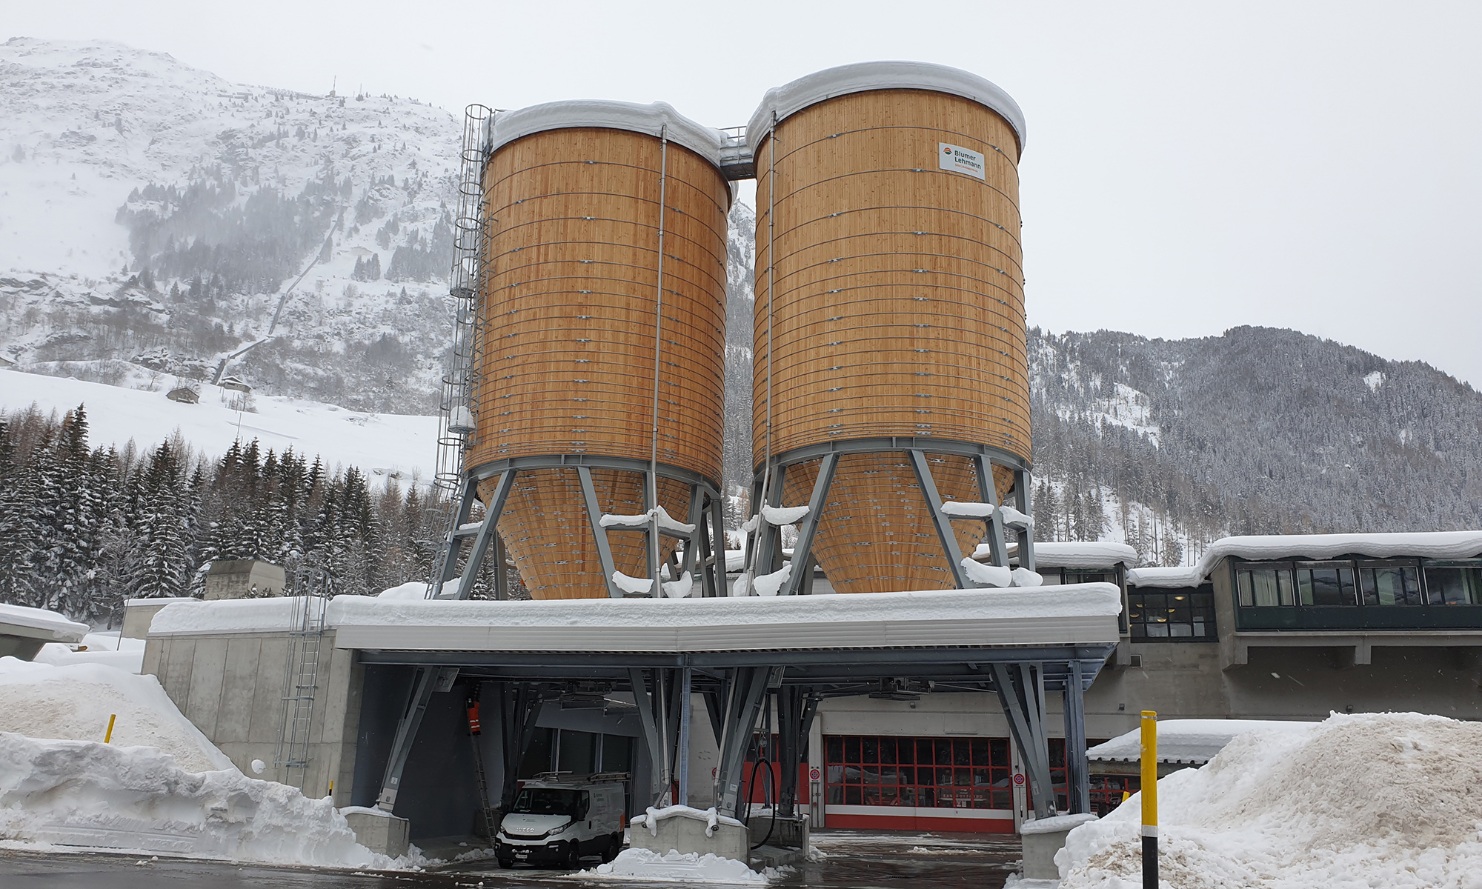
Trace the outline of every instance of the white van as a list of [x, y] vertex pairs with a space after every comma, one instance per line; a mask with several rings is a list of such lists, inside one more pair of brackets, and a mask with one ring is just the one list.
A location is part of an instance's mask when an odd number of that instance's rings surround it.
[[510, 810], [503, 815], [495, 840], [495, 854], [501, 867], [509, 868], [518, 863], [544, 863], [577, 868], [583, 856], [600, 855], [604, 862], [612, 860], [620, 850], [626, 825], [625, 784], [628, 776], [624, 773], [606, 773], [580, 776], [567, 773], [544, 773], [522, 785]]

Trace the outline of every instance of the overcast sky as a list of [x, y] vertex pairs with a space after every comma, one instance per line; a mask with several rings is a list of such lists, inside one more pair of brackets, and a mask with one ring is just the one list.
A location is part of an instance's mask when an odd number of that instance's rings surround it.
[[39, 2], [12, 0], [0, 20], [0, 37], [108, 38], [162, 52], [235, 81], [323, 93], [332, 87], [415, 97], [455, 111], [474, 101], [504, 109], [571, 97], [669, 102], [689, 117], [718, 128], [745, 124], [766, 89], [828, 66], [873, 59], [911, 59], [957, 66], [996, 82], [1017, 99], [1028, 120], [1028, 139], [1021, 171], [1029, 323], [1054, 331], [1112, 329], [1165, 338], [1211, 335], [1242, 324], [1286, 327], [1358, 346], [1390, 359], [1423, 359], [1480, 388], [1482, 379], [1482, 2], [1454, 2], [1027, 3], [974, 0], [667, 2], [340, 2], [264, 0], [229, 5], [169, 0]]

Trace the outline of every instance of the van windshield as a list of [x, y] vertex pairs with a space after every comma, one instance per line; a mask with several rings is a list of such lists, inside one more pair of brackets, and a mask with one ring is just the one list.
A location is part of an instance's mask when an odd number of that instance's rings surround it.
[[580, 799], [580, 792], [576, 790], [547, 788], [526, 788], [520, 792], [511, 810], [515, 813], [528, 814], [555, 814], [576, 817]]

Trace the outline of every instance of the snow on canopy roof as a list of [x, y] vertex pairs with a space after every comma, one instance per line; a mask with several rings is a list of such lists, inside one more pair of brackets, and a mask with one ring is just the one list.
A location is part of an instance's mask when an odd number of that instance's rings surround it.
[[[339, 647], [411, 650], [477, 650], [603, 652], [658, 651], [662, 652], [840, 648], [931, 647], [943, 645], [1097, 644], [1115, 642], [1121, 594], [1112, 584], [1095, 583], [1027, 589], [898, 592], [855, 596], [815, 596], [503, 601], [405, 600], [352, 596], [337, 596], [326, 611], [326, 626], [335, 630]], [[287, 631], [303, 608], [300, 599], [288, 598], [180, 602], [167, 606], [153, 619], [151, 636]]]
[[25, 636], [59, 642], [79, 642], [90, 630], [89, 626], [69, 620], [64, 615], [48, 610], [18, 605], [0, 604], [0, 633]]
[[493, 118], [488, 149], [492, 152], [517, 139], [540, 132], [566, 128], [600, 128], [630, 131], [658, 137], [662, 131], [666, 138], [695, 152], [716, 167], [720, 166], [720, 153], [726, 137], [718, 130], [706, 127], [683, 116], [667, 103], [659, 102], [646, 105], [608, 100], [570, 100], [545, 103], [496, 114]]
[[1119, 564], [1130, 566], [1137, 562], [1137, 553], [1130, 545], [1109, 541], [1090, 542], [1038, 542], [1034, 544], [1035, 568], [1109, 568]]
[[[1290, 721], [1192, 719], [1188, 720], [1160, 720], [1157, 725], [1157, 749], [1159, 762], [1202, 766], [1223, 749], [1233, 738], [1250, 731], [1261, 730], [1305, 731], [1315, 728], [1318, 723]], [[1088, 749], [1087, 758], [1092, 761], [1111, 762], [1137, 762], [1141, 755], [1141, 730], [1136, 729]]]
[[912, 89], [933, 91], [956, 95], [977, 102], [1002, 116], [1015, 131], [1019, 149], [1022, 154], [1026, 136], [1026, 126], [1023, 113], [1016, 101], [1001, 88], [986, 79], [962, 70], [937, 64], [907, 61], [874, 61], [841, 66], [810, 74], [767, 92], [752, 117], [747, 129], [748, 142], [753, 153], [770, 128], [774, 113], [778, 122], [812, 105], [840, 95], [886, 89]]
[[1176, 567], [1151, 567], [1130, 569], [1127, 573], [1127, 582], [1129, 587], [1153, 588], [1175, 588], [1196, 587], [1205, 582], [1197, 566], [1178, 566]]

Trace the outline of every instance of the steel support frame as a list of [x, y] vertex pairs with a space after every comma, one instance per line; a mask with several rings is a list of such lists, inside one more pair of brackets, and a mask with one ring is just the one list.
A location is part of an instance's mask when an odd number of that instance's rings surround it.
[[1067, 800], [1070, 814], [1090, 813], [1090, 794], [1088, 764], [1086, 756], [1087, 743], [1085, 727], [1083, 666], [1078, 659], [1070, 662], [1070, 675], [1064, 685], [1062, 693], [1067, 770]]
[[819, 698], [810, 687], [784, 686], [775, 691], [774, 698], [777, 712], [778, 740], [777, 760], [780, 774], [777, 805], [779, 815], [788, 819], [797, 815], [798, 780], [799, 767], [806, 761], [808, 753], [808, 740], [813, 720], [816, 716]]
[[1016, 662], [1012, 663], [995, 663], [991, 665], [995, 688], [1008, 721], [1011, 733], [1025, 765], [1037, 819], [1049, 817], [1055, 810], [1045, 722], [1045, 707], [1043, 666], [1039, 663]]
[[[500, 570], [496, 572], [496, 598], [507, 598], [503, 568], [504, 543], [496, 529], [518, 472], [537, 469], [570, 469], [577, 472], [585, 509], [610, 598], [621, 598], [624, 594], [613, 579], [616, 569], [607, 533], [600, 521], [602, 516], [590, 470], [610, 469], [637, 473], [644, 478], [644, 503], [649, 509], [650, 465], [646, 460], [580, 455], [555, 455], [516, 458], [488, 463], [466, 473], [452, 523], [437, 564], [429, 598], [466, 598], [490, 548], [499, 558]], [[697, 473], [660, 463], [657, 476], [686, 483], [690, 490], [688, 521], [694, 528], [689, 534], [666, 534], [685, 541], [684, 565], [689, 566], [724, 557], [724, 532], [722, 503], [717, 486]], [[478, 484], [497, 475], [499, 480], [478, 528], [456, 592], [451, 595], [444, 592], [445, 585], [457, 576], [457, 567], [468, 532], [463, 531], [478, 501]], [[715, 570], [712, 562], [710, 571], [699, 571], [702, 596], [724, 595], [724, 564]], [[652, 595], [660, 595], [658, 566], [648, 565], [655, 585]], [[653, 527], [651, 523], [641, 531], [649, 538]]]
[[538, 718], [543, 702], [540, 685], [530, 682], [498, 682], [498, 694], [500, 709], [501, 754], [503, 764], [499, 808], [506, 812], [514, 801], [514, 793], [517, 786], [519, 767], [536, 730]]
[[[990, 558], [995, 565], [1009, 567], [1009, 558], [992, 470], [993, 465], [1007, 466], [1015, 473], [1014, 506], [1031, 516], [1029, 488], [1033, 478], [1028, 462], [1020, 456], [986, 445], [921, 437], [876, 437], [806, 446], [772, 457], [769, 464], [757, 468], [753, 483], [756, 525], [748, 535], [748, 568], [753, 578], [778, 571], [782, 565], [781, 530], [761, 518], [762, 506], [781, 507], [787, 471], [792, 467], [814, 460], [821, 461], [806, 515], [799, 527], [799, 536], [792, 553], [793, 571], [781, 594], [798, 595], [810, 590], [813, 558], [812, 546], [841, 456], [851, 454], [905, 452], [921, 488], [957, 588], [969, 588], [961, 554], [931, 473], [927, 454], [942, 454], [972, 458], [979, 481], [980, 496], [994, 508], [987, 518]], [[1019, 565], [1034, 570], [1032, 527], [1024, 526], [1017, 530], [1017, 549]]]
[[433, 693], [441, 685], [447, 685], [458, 671], [455, 667], [424, 666], [414, 669], [412, 686], [395, 734], [376, 807], [388, 812], [393, 811], [400, 786], [401, 779], [410, 750]]
[[783, 667], [758, 666], [754, 667], [739, 667], [726, 671], [720, 695], [723, 701], [720, 715], [719, 758], [714, 785], [714, 796], [718, 812], [740, 818], [745, 801], [739, 790], [746, 754], [763, 707], [774, 672], [781, 674]]

